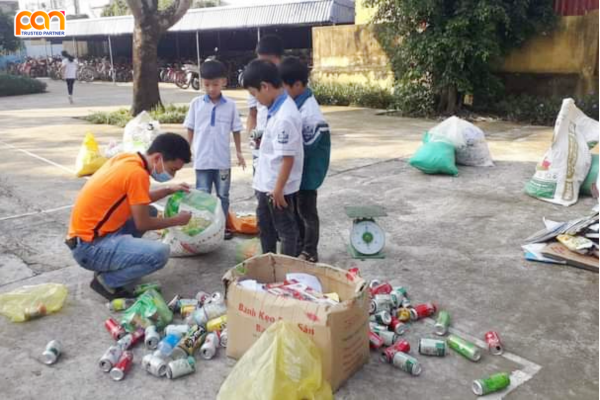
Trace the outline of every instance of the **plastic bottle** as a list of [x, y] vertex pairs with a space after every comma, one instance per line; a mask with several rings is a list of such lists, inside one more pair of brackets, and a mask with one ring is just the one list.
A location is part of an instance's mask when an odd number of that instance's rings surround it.
[[170, 356], [180, 340], [182, 335], [176, 332], [174, 332], [164, 337], [158, 345], [158, 350], [162, 355], [166, 357]]

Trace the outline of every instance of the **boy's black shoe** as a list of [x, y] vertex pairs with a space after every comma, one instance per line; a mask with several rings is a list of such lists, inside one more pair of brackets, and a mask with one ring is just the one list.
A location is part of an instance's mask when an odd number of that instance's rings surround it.
[[94, 277], [90, 284], [90, 288], [105, 298], [110, 301], [117, 298], [131, 298], [135, 297], [131, 292], [125, 289], [121, 288], [117, 288], [113, 289], [106, 286], [98, 279], [98, 275], [94, 273]]
[[224, 235], [224, 240], [231, 240], [233, 237], [234, 236], [232, 231], [227, 229], [226, 228]]

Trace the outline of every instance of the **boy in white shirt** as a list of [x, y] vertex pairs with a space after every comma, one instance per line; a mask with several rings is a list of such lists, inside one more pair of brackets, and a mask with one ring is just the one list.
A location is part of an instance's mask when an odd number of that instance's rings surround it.
[[253, 182], [258, 202], [257, 215], [261, 244], [263, 253], [275, 253], [278, 237], [281, 242], [281, 253], [293, 257], [297, 256], [298, 229], [295, 214], [295, 197], [300, 187], [302, 177], [303, 159], [302, 128], [301, 116], [294, 102], [285, 91], [277, 68], [272, 62], [261, 60], [254, 60], [246, 67], [243, 77], [243, 85], [261, 104], [267, 107], [267, 115], [266, 124], [261, 143], [257, 167]]
[[[266, 125], [267, 112], [267, 108], [258, 102], [254, 96], [249, 95], [247, 103], [248, 103], [249, 112], [246, 125], [247, 131], [251, 137], [251, 141], [253, 160], [253, 172], [255, 172], [258, 161], [260, 143], [262, 134]], [[265, 35], [260, 38], [256, 48], [256, 52], [258, 60], [264, 60], [272, 62], [277, 66], [281, 61], [284, 51], [283, 41], [279, 36], [273, 35]]]
[[307, 87], [309, 75], [308, 67], [296, 57], [287, 57], [278, 65], [283, 84], [287, 92], [294, 101], [302, 117], [302, 131], [304, 150], [304, 161], [302, 179], [296, 202], [296, 213], [299, 230], [299, 239], [298, 246], [299, 258], [312, 262], [318, 262], [318, 248], [320, 224], [317, 206], [317, 190], [323, 182], [328, 170], [330, 159], [331, 145], [329, 127], [310, 88]]
[[[225, 83], [226, 69], [222, 63], [216, 60], [210, 60], [202, 64], [201, 71], [202, 84], [206, 94], [196, 98], [190, 103], [190, 107], [183, 125], [187, 128], [188, 140], [192, 148], [194, 169], [196, 170], [196, 189], [211, 193], [214, 185], [217, 195], [221, 201], [224, 214], [226, 219], [229, 211], [229, 195], [231, 179], [230, 135], [233, 131], [233, 134], [238, 164], [245, 169], [245, 161], [242, 154], [240, 133], [242, 126], [237, 108], [234, 101], [224, 96], [221, 91]], [[225, 240], [232, 239], [232, 234], [228, 229], [225, 233]]]

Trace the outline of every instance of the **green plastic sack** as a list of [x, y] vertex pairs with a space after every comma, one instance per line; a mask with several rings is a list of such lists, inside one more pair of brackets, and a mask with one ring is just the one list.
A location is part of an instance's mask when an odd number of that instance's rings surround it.
[[151, 325], [155, 325], [159, 330], [162, 329], [172, 321], [173, 315], [160, 293], [153, 289], [150, 289], [139, 296], [135, 303], [122, 314], [121, 324], [129, 333], [138, 328], [145, 328]]
[[24, 286], [18, 289], [4, 294], [0, 294], [0, 314], [9, 318], [14, 322], [22, 322], [56, 312], [61, 309], [67, 296], [68, 292], [67, 288], [64, 284], [49, 283], [31, 286]]
[[296, 324], [282, 321], [278, 321], [267, 329], [237, 363], [222, 385], [217, 396], [217, 400], [299, 400], [303, 399], [316, 400], [329, 400], [333, 399], [331, 387], [322, 377], [321, 355], [317, 347], [307, 335], [300, 331]]
[[252, 238], [254, 239], [244, 240], [236, 244], [235, 252], [235, 256], [236, 264], [242, 263], [244, 261], [257, 255], [262, 255], [262, 250], [261, 243], [259, 238]]
[[599, 154], [592, 154], [592, 163], [589, 171], [585, 179], [580, 188], [580, 193], [587, 195], [592, 195], [592, 186], [597, 180], [599, 172]]
[[458, 170], [455, 164], [455, 149], [452, 144], [441, 141], [429, 141], [429, 134], [425, 133], [423, 140], [423, 144], [417, 151], [409, 161], [409, 164], [427, 174], [439, 174], [458, 175]]

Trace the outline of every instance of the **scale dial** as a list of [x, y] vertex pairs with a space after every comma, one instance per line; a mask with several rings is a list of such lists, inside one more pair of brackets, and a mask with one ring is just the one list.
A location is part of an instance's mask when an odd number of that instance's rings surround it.
[[372, 255], [379, 253], [384, 248], [385, 242], [385, 234], [381, 227], [371, 220], [355, 220], [350, 235], [350, 242], [353, 248], [361, 254]]

